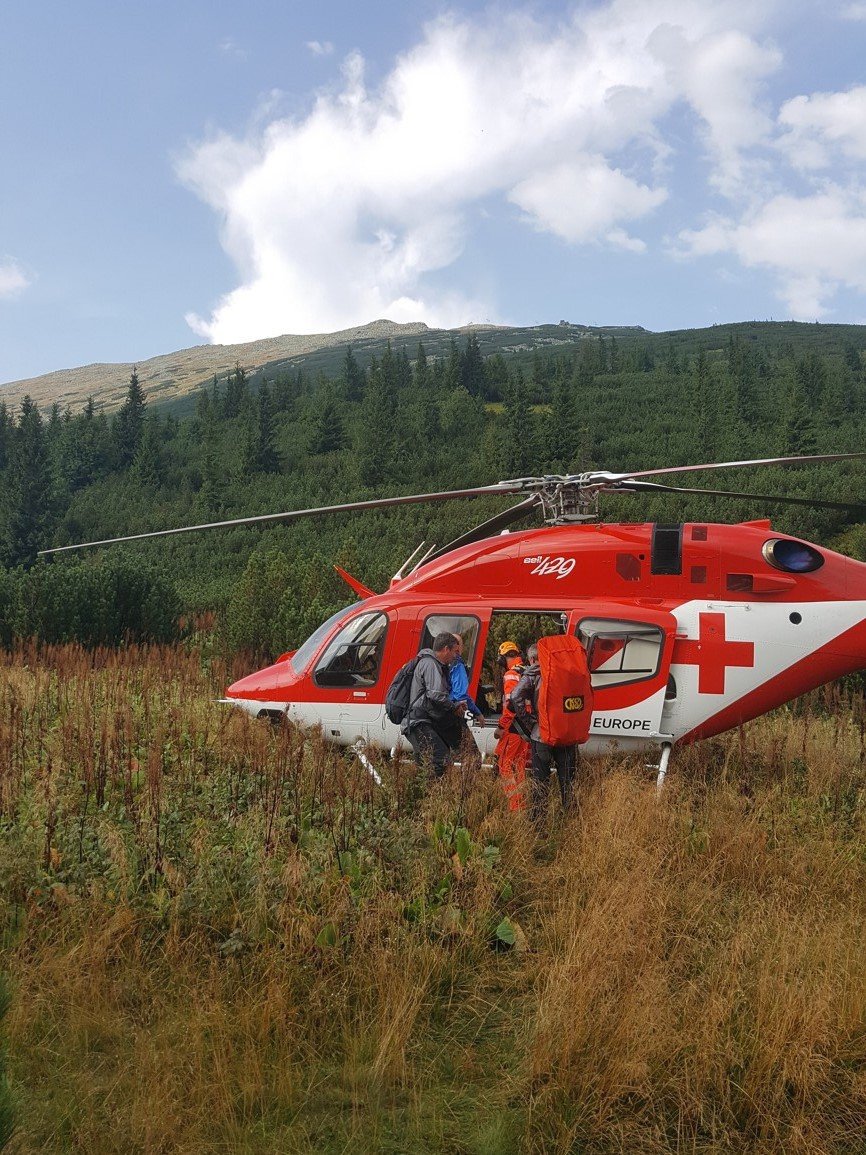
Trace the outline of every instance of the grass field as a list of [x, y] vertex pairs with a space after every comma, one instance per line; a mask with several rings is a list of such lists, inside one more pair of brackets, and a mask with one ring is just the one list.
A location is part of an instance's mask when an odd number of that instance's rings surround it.
[[676, 755], [661, 799], [641, 762], [584, 767], [579, 809], [564, 819], [553, 812], [543, 837], [507, 809], [494, 779], [453, 777], [432, 789], [409, 765], [380, 764], [381, 788], [354, 762], [292, 729], [270, 727], [212, 704], [233, 674], [181, 649], [86, 653], [73, 647], [0, 656], [0, 793], [3, 959], [13, 998], [5, 1024], [17, 1123], [13, 1152], [404, 1152], [493, 1155], [515, 1152], [657, 1152], [860, 1153], [866, 1136], [866, 784], [863, 701], [829, 690], [737, 733]]

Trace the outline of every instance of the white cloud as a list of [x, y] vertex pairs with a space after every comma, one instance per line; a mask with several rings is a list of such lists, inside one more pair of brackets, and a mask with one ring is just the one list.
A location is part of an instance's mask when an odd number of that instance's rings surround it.
[[866, 192], [829, 185], [822, 191], [801, 197], [785, 194], [772, 198], [751, 215], [739, 221], [721, 218], [710, 221], [704, 229], [682, 232], [681, 241], [692, 254], [698, 256], [733, 254], [746, 268], [766, 268], [779, 277], [779, 296], [795, 319], [812, 320], [828, 315], [833, 295], [840, 285], [866, 293]]
[[779, 143], [791, 163], [799, 169], [816, 169], [825, 167], [840, 157], [855, 161], [866, 161], [866, 86], [858, 86], [843, 92], [800, 95], [782, 105], [779, 115], [779, 124], [786, 130]]
[[0, 298], [10, 298], [16, 296], [30, 285], [31, 279], [24, 271], [15, 259], [8, 257], [0, 261]]
[[601, 157], [586, 156], [571, 162], [536, 171], [512, 189], [508, 197], [526, 212], [537, 228], [550, 232], [571, 243], [583, 243], [602, 238], [625, 248], [643, 250], [643, 243], [627, 236], [624, 230], [614, 227], [617, 221], [638, 219], [662, 203], [666, 195], [663, 189], [652, 189], [633, 180], [607, 165]]
[[757, 104], [762, 81], [780, 65], [781, 58], [777, 48], [761, 46], [739, 29], [725, 29], [709, 33], [691, 44], [683, 27], [667, 26], [659, 29], [654, 38], [655, 49], [684, 98], [702, 120], [702, 133], [714, 162], [710, 181], [723, 195], [733, 196], [742, 192], [756, 178], [755, 163], [749, 163], [747, 151], [766, 141], [774, 128], [772, 118]]
[[841, 10], [840, 14], [843, 19], [855, 21], [866, 21], [866, 3], [862, 2], [856, 2], [848, 4]]
[[334, 45], [329, 41], [323, 41], [314, 40], [306, 42], [306, 46], [313, 55], [322, 56], [326, 56], [332, 54], [334, 50]]
[[600, 243], [639, 253], [647, 243], [635, 230], [667, 198], [666, 176], [683, 142], [667, 135], [671, 111], [686, 106], [698, 124], [712, 184], [726, 196], [740, 195], [755, 179], [753, 151], [767, 141], [774, 122], [758, 104], [764, 78], [778, 63], [778, 53], [755, 39], [769, 7], [739, 0], [609, 0], [595, 7], [581, 7], [555, 26], [520, 12], [442, 18], [427, 26], [418, 45], [398, 58], [378, 89], [368, 89], [359, 53], [345, 60], [340, 83], [320, 93], [308, 115], [292, 119], [272, 117], [245, 140], [222, 135], [191, 150], [178, 169], [182, 178], [221, 218], [221, 241], [238, 268], [241, 284], [218, 303], [209, 318], [189, 316], [194, 331], [212, 341], [235, 342], [274, 333], [336, 330], [381, 316], [443, 325], [497, 315], [496, 301], [468, 296], [445, 272], [464, 251], [470, 219], [495, 200], [517, 204], [527, 224], [573, 244]]
[[237, 59], [244, 60], [248, 59], [248, 51], [240, 45], [231, 37], [226, 37], [219, 42], [218, 49], [221, 54]]

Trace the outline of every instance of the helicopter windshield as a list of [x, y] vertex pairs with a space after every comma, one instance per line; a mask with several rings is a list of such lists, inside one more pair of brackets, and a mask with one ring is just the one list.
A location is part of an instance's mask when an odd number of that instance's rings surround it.
[[360, 603], [356, 601], [336, 612], [317, 628], [296, 652], [290, 657], [291, 664], [296, 673], [303, 674], [322, 641], [336, 623], [348, 615]]

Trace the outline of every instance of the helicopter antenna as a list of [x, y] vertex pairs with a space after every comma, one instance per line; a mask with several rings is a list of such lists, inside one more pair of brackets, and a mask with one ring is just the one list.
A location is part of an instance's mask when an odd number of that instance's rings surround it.
[[410, 574], [414, 572], [430, 558], [436, 548], [435, 543], [432, 543], [425, 553], [416, 561], [409, 572]]
[[396, 571], [391, 580], [391, 584], [403, 579], [404, 573], [402, 573], [424, 547], [426, 543], [423, 540]]

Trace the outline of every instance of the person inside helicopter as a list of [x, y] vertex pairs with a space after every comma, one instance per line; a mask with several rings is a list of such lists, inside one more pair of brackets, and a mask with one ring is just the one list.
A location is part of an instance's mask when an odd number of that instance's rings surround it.
[[458, 647], [457, 652], [449, 667], [449, 676], [452, 700], [463, 705], [465, 712], [472, 715], [473, 724], [483, 727], [485, 723], [482, 712], [469, 693], [469, 673], [463, 658], [464, 641], [460, 634], [454, 634]]

